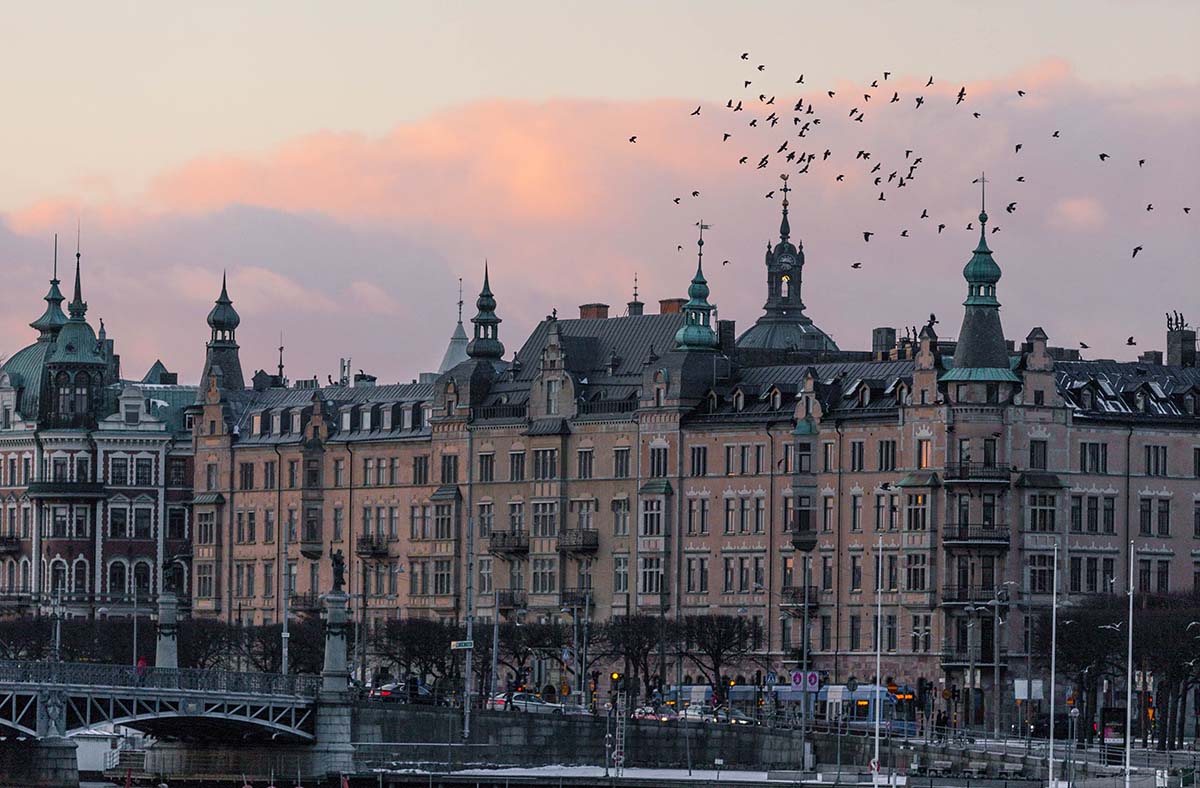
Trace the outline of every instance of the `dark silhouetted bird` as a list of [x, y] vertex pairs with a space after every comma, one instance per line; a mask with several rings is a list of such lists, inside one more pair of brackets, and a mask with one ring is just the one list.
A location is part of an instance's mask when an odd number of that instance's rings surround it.
[[774, 190], [772, 190], [765, 195], [765, 198], [769, 199], [773, 199], [774, 194]]
[[874, 186], [875, 184], [877, 186], [881, 184], [882, 180], [882, 176], [879, 176], [874, 179]]
[[1000, 231], [1001, 228], [997, 225], [998, 226], [993, 226], [990, 233], [994, 234]]
[[854, 120], [857, 122], [862, 123], [864, 120], [865, 114], [864, 116], [861, 112]]
[[824, 161], [828, 159], [831, 154], [831, 150], [827, 149], [823, 152], [822, 159]]
[[1057, 130], [1053, 132], [1052, 137], [1055, 138], [1059, 138], [1060, 136], [1060, 131]]
[[883, 77], [886, 81], [889, 77], [891, 72], [887, 71], [886, 71], [884, 72], [883, 73]]
[[1023, 176], [1018, 176], [1016, 180], [1016, 181], [1020, 183], [1024, 183], [1025, 181], [1025, 177]]
[[795, 84], [802, 84], [804, 80], [804, 76], [802, 73], [796, 81]]
[[1103, 153], [1099, 153], [1099, 157], [1101, 161], [1105, 161], [1109, 158], [1110, 158], [1109, 154]]
[[1183, 210], [1185, 214], [1190, 214], [1190, 207], [1184, 205]]
[[723, 133], [723, 140], [721, 141], [726, 141], [733, 135], [730, 133]]
[[908, 231], [909, 230], [905, 229], [901, 231], [900, 236], [904, 238], [910, 237], [908, 235]]
[[763, 156], [756, 167], [759, 169], [765, 168], [768, 164], [769, 158], [768, 156]]
[[870, 85], [871, 88], [877, 88], [878, 86], [878, 80], [873, 80], [871, 84]]
[[965, 229], [969, 231], [973, 229], [973, 222], [969, 222]]
[[1136, 258], [1137, 254], [1144, 248], [1140, 245], [1134, 247], [1132, 252], [1131, 259]]
[[677, 251], [682, 251], [683, 247], [682, 245], [678, 245], [677, 247]]
[[942, 234], [940, 233], [945, 229], [946, 225], [944, 224], [939, 224], [937, 228], [937, 229], [938, 234]]
[[1125, 344], [1128, 346], [1135, 346], [1136, 342], [1133, 336], [1129, 336], [1131, 337], [1128, 337]]
[[930, 76], [926, 84], [926, 88], [932, 85], [934, 80], [933, 76]]
[[881, 163], [877, 163], [869, 172], [873, 173], [880, 170], [881, 168]]
[[889, 103], [895, 103], [899, 102], [900, 98], [899, 100], [898, 92], [894, 92], [894, 94], [892, 98]]
[[700, 191], [696, 190], [695, 190], [691, 192], [691, 196], [694, 197], [699, 197], [700, 195]]
[[868, 231], [863, 232], [864, 241], [869, 242], [871, 237], [875, 233]]
[[680, 204], [681, 198], [679, 197], [675, 197], [674, 199], [673, 197], [673, 202], [676, 204]]
[[908, 159], [913, 151], [912, 149], [906, 149], [904, 155], [905, 159]]
[[748, 60], [749, 54], [748, 52], [745, 52], [741, 54], [740, 58], [743, 60]]
[[1006, 212], [1010, 213], [1010, 214], [1015, 212], [1018, 203], [1014, 201], [1009, 203], [1005, 208]]
[[1023, 146], [1023, 144], [1018, 143], [1020, 144], [1016, 144], [1014, 149], [1014, 153], [1019, 153]]
[[1025, 91], [1023, 90], [1018, 90], [1017, 93], [1019, 97], [1024, 97], [1025, 95]]
[[742, 111], [743, 107], [742, 106], [742, 101], [739, 100], [736, 105], [736, 106], [733, 107], [733, 111]]
[[859, 269], [863, 266], [861, 262], [855, 262], [851, 264], [851, 268], [854, 269]]
[[842, 182], [844, 179], [844, 174], [840, 174], [836, 176], [835, 180], [838, 182]]
[[757, 127], [758, 118], [753, 118], [748, 125], [751, 127]]
[[981, 113], [977, 112], [973, 112], [973, 117], [977, 119], [981, 117]]
[[864, 101], [868, 103], [871, 97], [870, 94], [864, 94]]
[[744, 88], [748, 87], [752, 84], [752, 80], [745, 80], [744, 83]]
[[1078, 343], [1081, 349], [1089, 349], [1089, 345], [1082, 341]]
[[1138, 162], [1138, 166], [1141, 167], [1145, 164], [1146, 160], [1144, 159], [1139, 159]]
[[835, 91], [829, 90], [831, 91], [827, 91], [827, 95], [831, 98], [835, 96]]
[[927, 209], [923, 209], [921, 214], [919, 218], [928, 218], [928, 214]]
[[1153, 206], [1151, 202], [1149, 205], [1148, 203], [1146, 209], [1147, 211], [1151, 211], [1153, 210]]
[[738, 164], [743, 164], [747, 163], [748, 159], [748, 157], [746, 156], [742, 156], [739, 160]]
[[637, 136], [635, 135], [630, 137], [629, 138], [629, 142], [632, 143], [636, 143], [637, 141]]
[[924, 102], [924, 98], [922, 97], [916, 97], [915, 101], [916, 103], [916, 107], [914, 108], [920, 108]]
[[724, 266], [728, 265], [731, 262], [728, 260], [723, 260], [721, 264]]
[[960, 90], [957, 95], [956, 105], [961, 103], [965, 100], [966, 90], [964, 85]]
[[765, 64], [761, 64], [757, 66], [757, 70], [761, 72], [765, 70]]
[[701, 110], [701, 106], [697, 106], [697, 108], [691, 113], [689, 113], [693, 116], [697, 116], [700, 115]]

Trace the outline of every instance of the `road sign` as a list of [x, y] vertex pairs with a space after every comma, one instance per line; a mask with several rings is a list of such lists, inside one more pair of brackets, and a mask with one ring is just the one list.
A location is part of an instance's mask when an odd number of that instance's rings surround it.
[[952, 692], [950, 688], [943, 688], [942, 693], [942, 699], [949, 700], [952, 696]]
[[804, 673], [798, 671], [794, 671], [791, 675], [791, 680], [792, 686], [797, 687], [802, 687], [804, 683]]
[[879, 763], [877, 759], [871, 758], [869, 767], [871, 772], [875, 773], [879, 771]]
[[815, 692], [819, 689], [820, 679], [820, 674], [816, 671], [809, 671], [805, 677], [805, 690], [809, 692]]
[[451, 650], [472, 650], [474, 646], [473, 640], [462, 640], [460, 641], [452, 641], [451, 646]]
[[774, 687], [778, 682], [778, 677], [776, 671], [771, 671], [766, 674], [765, 680], [766, 686], [770, 687]]

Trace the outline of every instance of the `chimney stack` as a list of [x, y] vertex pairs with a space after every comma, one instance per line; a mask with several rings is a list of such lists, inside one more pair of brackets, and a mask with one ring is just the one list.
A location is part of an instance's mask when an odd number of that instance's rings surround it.
[[876, 360], [886, 360], [891, 351], [896, 348], [896, 332], [895, 328], [889, 327], [878, 327], [872, 330], [872, 353]]
[[1197, 349], [1196, 344], [1197, 337], [1196, 330], [1188, 325], [1180, 313], [1168, 314], [1167, 355], [1167, 365], [1192, 368], [1196, 366]]
[[687, 303], [688, 299], [684, 298], [668, 298], [666, 299], [660, 299], [660, 314], [678, 314], [682, 313], [684, 305]]
[[591, 303], [579, 306], [580, 319], [607, 319], [608, 315], [609, 305], [602, 303]]
[[717, 320], [717, 333], [720, 350], [727, 356], [732, 356], [736, 346], [735, 320]]

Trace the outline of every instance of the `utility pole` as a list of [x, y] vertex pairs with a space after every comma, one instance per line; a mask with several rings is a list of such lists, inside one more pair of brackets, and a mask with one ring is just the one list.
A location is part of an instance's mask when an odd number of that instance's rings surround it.
[[289, 672], [289, 638], [290, 596], [292, 589], [291, 567], [289, 557], [289, 532], [292, 525], [292, 520], [283, 523], [283, 512], [279, 511], [279, 515], [282, 556], [282, 562], [279, 568], [282, 589], [281, 610], [281, 674], [286, 676]]
[[878, 787], [878, 777], [881, 769], [880, 758], [880, 734], [882, 710], [882, 699], [880, 691], [883, 680], [881, 674], [882, 618], [883, 539], [881, 534], [878, 541], [877, 552], [876, 624], [875, 693], [874, 748], [872, 776], [872, 784]]
[[1052, 602], [1051, 651], [1049, 705], [1048, 758], [1048, 774], [1049, 788], [1054, 788], [1054, 723], [1056, 684], [1055, 680], [1056, 668], [1057, 622], [1058, 586], [1058, 554], [1059, 546], [1056, 538], [1054, 547], [1052, 589]]
[[465, 743], [470, 737], [470, 731], [473, 679], [473, 651], [474, 591], [473, 581], [474, 563], [474, 531], [472, 517], [468, 514], [467, 520], [466, 549], [467, 554], [465, 591], [466, 597], [466, 639], [471, 645], [466, 649], [465, 664], [463, 718], [463, 739]]
[[1131, 725], [1132, 703], [1132, 686], [1133, 672], [1132, 668], [1133, 642], [1134, 561], [1134, 543], [1130, 539], [1129, 546], [1128, 606], [1127, 664], [1126, 679], [1126, 709], [1125, 732], [1124, 775], [1124, 788], [1130, 788], [1132, 732]]
[[492, 648], [490, 676], [490, 680], [489, 701], [495, 697], [497, 688], [498, 653], [499, 645], [499, 589], [494, 588], [493, 592], [494, 596], [493, 617]]

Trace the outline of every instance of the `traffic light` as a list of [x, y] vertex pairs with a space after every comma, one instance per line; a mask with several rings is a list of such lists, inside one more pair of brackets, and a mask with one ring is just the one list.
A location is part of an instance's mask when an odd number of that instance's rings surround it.
[[615, 671], [610, 674], [610, 678], [612, 683], [612, 692], [620, 692], [623, 687], [623, 675], [619, 672]]

